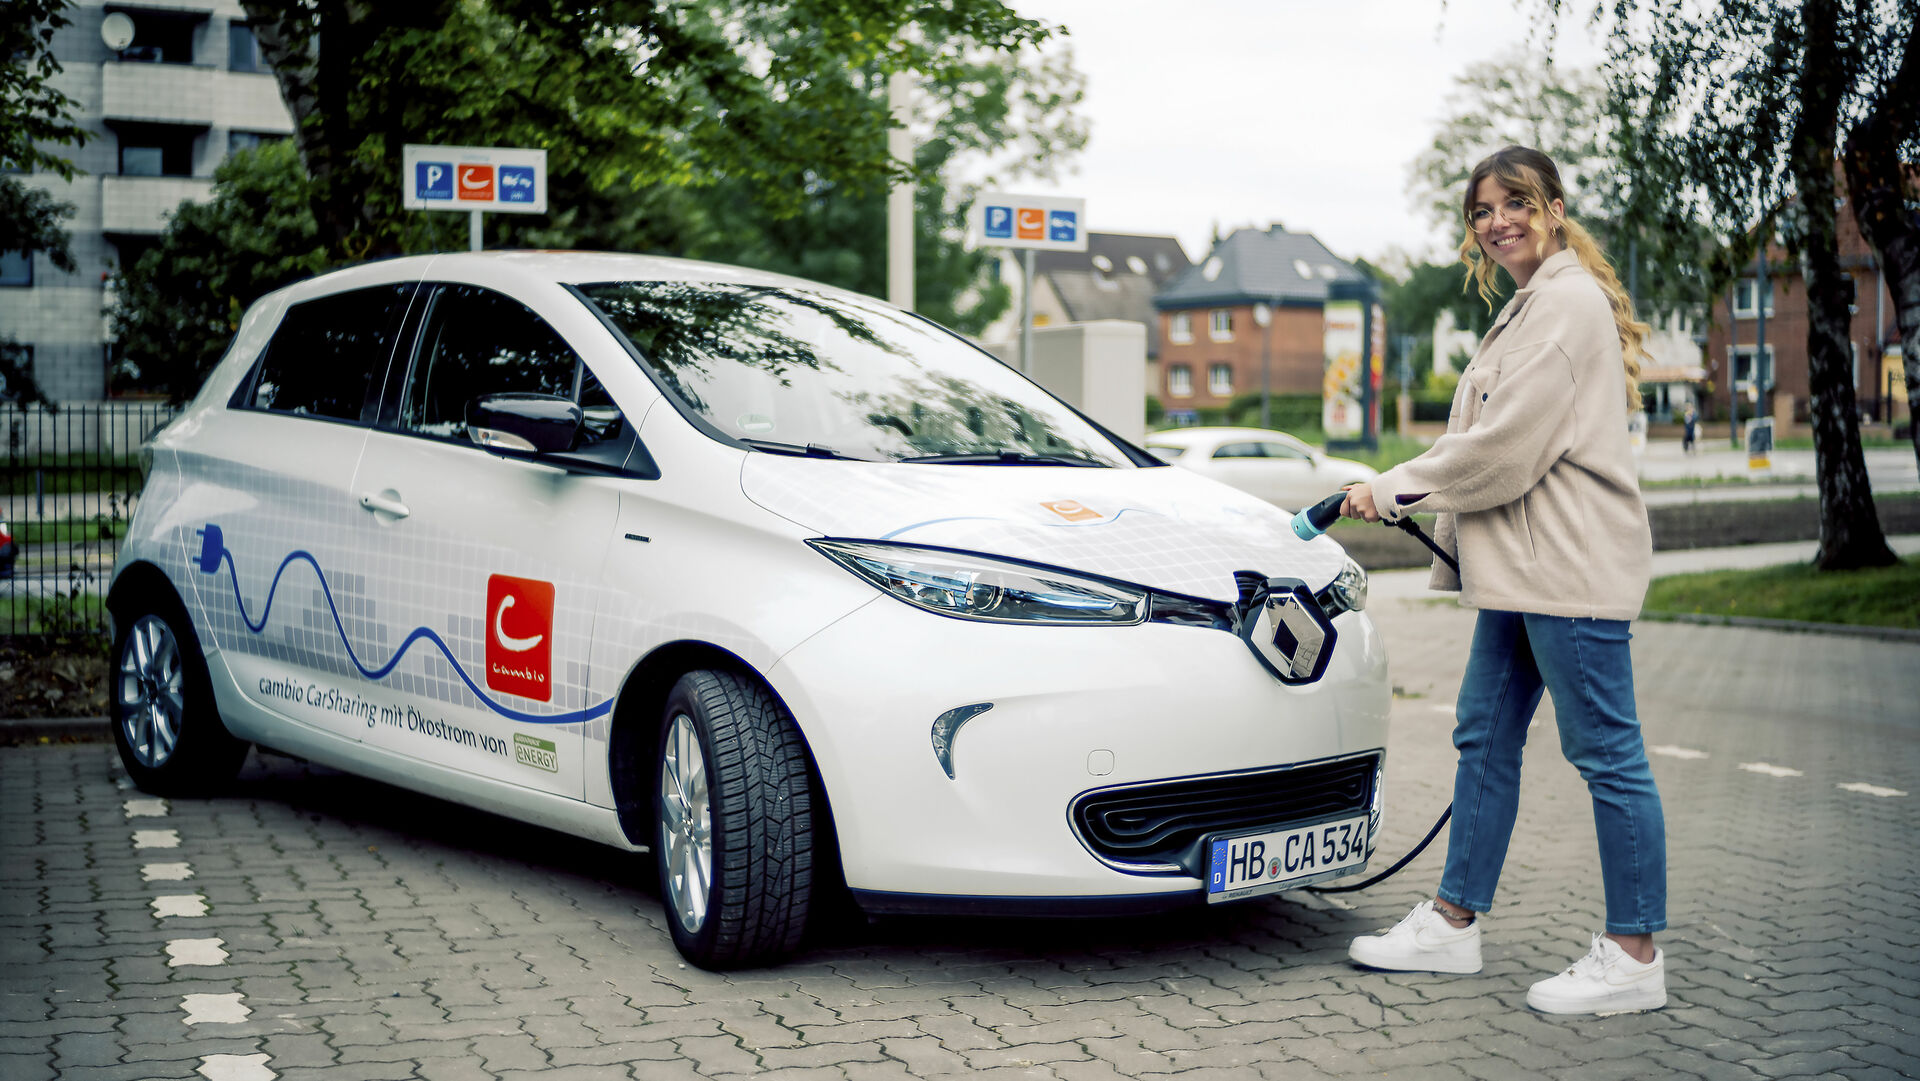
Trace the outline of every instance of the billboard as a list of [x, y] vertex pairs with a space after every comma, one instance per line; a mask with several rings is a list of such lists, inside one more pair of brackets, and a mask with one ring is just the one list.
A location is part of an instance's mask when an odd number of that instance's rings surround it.
[[1323, 428], [1328, 440], [1359, 439], [1365, 428], [1363, 382], [1371, 374], [1363, 361], [1363, 304], [1357, 300], [1329, 300], [1324, 307]]

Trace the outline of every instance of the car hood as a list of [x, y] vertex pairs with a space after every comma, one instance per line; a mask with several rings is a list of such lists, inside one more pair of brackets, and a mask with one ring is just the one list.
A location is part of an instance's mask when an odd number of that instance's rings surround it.
[[1183, 469], [949, 465], [852, 462], [748, 453], [740, 475], [745, 496], [761, 506], [823, 536], [959, 549], [1047, 564], [1186, 595], [1228, 601], [1238, 599], [1235, 571], [1299, 578], [1316, 591], [1331, 582], [1344, 564], [1345, 552], [1328, 537], [1302, 542], [1291, 530], [1291, 515], [1253, 497]]

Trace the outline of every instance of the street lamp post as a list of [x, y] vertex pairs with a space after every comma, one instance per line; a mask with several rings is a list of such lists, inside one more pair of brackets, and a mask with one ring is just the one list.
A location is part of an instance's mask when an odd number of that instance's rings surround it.
[[1262, 328], [1260, 427], [1271, 428], [1270, 390], [1270, 345], [1272, 314], [1271, 306], [1263, 302], [1257, 302], [1252, 306], [1253, 317], [1257, 325]]

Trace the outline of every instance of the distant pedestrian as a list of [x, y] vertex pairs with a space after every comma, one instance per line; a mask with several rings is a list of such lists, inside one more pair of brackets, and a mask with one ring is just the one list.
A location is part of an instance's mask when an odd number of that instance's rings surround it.
[[1690, 455], [1695, 453], [1697, 442], [1698, 416], [1692, 405], [1687, 405], [1683, 417], [1683, 453]]
[[1470, 973], [1482, 969], [1479, 914], [1490, 910], [1517, 816], [1523, 746], [1543, 689], [1552, 694], [1562, 749], [1591, 789], [1607, 918], [1589, 953], [1561, 974], [1531, 985], [1528, 1005], [1553, 1013], [1599, 1013], [1659, 1008], [1665, 1004], [1664, 959], [1652, 936], [1667, 925], [1664, 813], [1644, 748], [1634, 696], [1628, 626], [1641, 607], [1650, 577], [1651, 540], [1627, 425], [1647, 330], [1595, 240], [1565, 214], [1563, 186], [1553, 161], [1537, 150], [1509, 146], [1476, 165], [1463, 196], [1467, 233], [1459, 251], [1482, 295], [1491, 298], [1497, 267], [1518, 287], [1458, 383], [1446, 434], [1420, 456], [1350, 489], [1343, 512], [1369, 521], [1437, 511], [1436, 541], [1458, 553], [1459, 575], [1436, 563], [1432, 588], [1461, 591], [1461, 604], [1480, 610], [1456, 709], [1457, 764], [1448, 852], [1437, 892], [1386, 933], [1354, 939], [1353, 960], [1380, 969]]

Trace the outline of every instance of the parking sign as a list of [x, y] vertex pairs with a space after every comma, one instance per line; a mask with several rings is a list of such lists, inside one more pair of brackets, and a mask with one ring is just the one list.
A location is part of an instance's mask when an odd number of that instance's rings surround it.
[[1087, 248], [1084, 199], [987, 192], [978, 196], [972, 216], [971, 229], [975, 242], [984, 246], [1084, 252]]
[[545, 174], [546, 154], [545, 150], [418, 145], [410, 144], [403, 147], [403, 208], [417, 210], [447, 210], [522, 213], [544, 213], [547, 209]]

